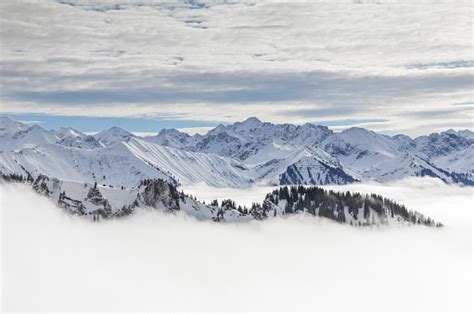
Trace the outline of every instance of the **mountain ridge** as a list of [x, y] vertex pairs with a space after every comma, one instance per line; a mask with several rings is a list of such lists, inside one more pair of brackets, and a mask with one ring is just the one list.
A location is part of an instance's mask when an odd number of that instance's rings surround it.
[[115, 188], [102, 185], [58, 180], [41, 174], [35, 179], [31, 177], [25, 178], [14, 174], [0, 176], [0, 184], [15, 182], [14, 183], [30, 184], [33, 191], [49, 198], [67, 213], [95, 221], [118, 218], [131, 215], [138, 210], [146, 208], [172, 213], [182, 212], [195, 219], [203, 221], [228, 222], [234, 223], [266, 220], [277, 217], [283, 217], [296, 214], [304, 214], [344, 224], [360, 227], [375, 226], [412, 225], [424, 225], [430, 227], [443, 227], [441, 223], [416, 211], [410, 211], [402, 205], [376, 194], [345, 193], [326, 190], [315, 186], [307, 187], [300, 185], [286, 186], [275, 189], [266, 195], [262, 203], [253, 203], [250, 208], [238, 205], [231, 199], [222, 200], [221, 205], [215, 200], [208, 204], [199, 201], [195, 198], [180, 191], [172, 184], [160, 179], [145, 179], [135, 188]]
[[211, 186], [226, 187], [246, 187], [255, 183], [276, 185], [287, 184], [343, 184], [359, 181], [389, 182], [412, 176], [431, 176], [451, 184], [474, 185], [474, 133], [469, 130], [456, 131], [452, 129], [414, 138], [401, 134], [390, 136], [361, 128], [353, 127], [336, 134], [327, 127], [308, 123], [299, 125], [263, 122], [254, 117], [228, 125], [220, 125], [203, 135], [197, 134], [192, 136], [174, 129], [163, 129], [156, 136], [140, 137], [118, 127], [113, 127], [93, 135], [87, 135], [70, 127], [49, 131], [37, 125], [29, 125], [4, 117], [0, 117], [0, 172], [34, 177], [43, 174], [62, 179], [101, 183], [116, 186], [136, 186], [141, 180], [159, 178], [177, 185], [204, 182]]

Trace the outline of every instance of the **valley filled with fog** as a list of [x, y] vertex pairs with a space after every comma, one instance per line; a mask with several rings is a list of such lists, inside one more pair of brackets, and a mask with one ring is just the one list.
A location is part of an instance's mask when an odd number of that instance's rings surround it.
[[[133, 216], [97, 223], [67, 215], [50, 200], [36, 194], [27, 186], [12, 184], [0, 185], [2, 253], [2, 311], [88, 311], [217, 310], [357, 310], [361, 311], [444, 310], [467, 310], [471, 308], [473, 188], [446, 185], [437, 180], [413, 178], [386, 185], [374, 184], [359, 184], [324, 187], [342, 191], [347, 190], [381, 194], [444, 223], [444, 228], [431, 228], [422, 226], [357, 228], [306, 215], [237, 224], [227, 223], [200, 222], [181, 214], [164, 214], [156, 210], [138, 210]], [[261, 186], [239, 190], [210, 188], [202, 184], [182, 187], [185, 191], [207, 202], [216, 199], [232, 198], [239, 204], [248, 206], [253, 202], [260, 202], [273, 187]]]

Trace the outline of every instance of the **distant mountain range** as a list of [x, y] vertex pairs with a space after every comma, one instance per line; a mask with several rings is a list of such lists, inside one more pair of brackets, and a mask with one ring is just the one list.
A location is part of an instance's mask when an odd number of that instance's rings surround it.
[[174, 129], [162, 129], [156, 136], [139, 137], [116, 126], [91, 136], [71, 128], [47, 130], [37, 125], [25, 124], [6, 117], [0, 117], [0, 172], [6, 175], [15, 174], [36, 179], [40, 174], [66, 181], [84, 182], [121, 188], [136, 188], [141, 181], [148, 179], [162, 179], [176, 186], [204, 182], [211, 186], [241, 188], [257, 183], [274, 185], [301, 184], [313, 185], [344, 184], [359, 181], [388, 182], [412, 176], [426, 176], [438, 178], [447, 183], [474, 185], [474, 133], [469, 130], [459, 131], [449, 130], [412, 139], [405, 135], [388, 136], [361, 128], [352, 128], [336, 133], [324, 126], [309, 124], [297, 125], [264, 123], [254, 117], [229, 125], [220, 125], [203, 135], [199, 134], [192, 136]]

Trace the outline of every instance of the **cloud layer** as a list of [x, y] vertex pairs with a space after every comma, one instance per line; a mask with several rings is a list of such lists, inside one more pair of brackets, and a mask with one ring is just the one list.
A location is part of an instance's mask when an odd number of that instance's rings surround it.
[[257, 1], [129, 1], [9, 1], [1, 4], [0, 38], [2, 42], [1, 77], [1, 111], [11, 113], [42, 113], [58, 115], [79, 115], [120, 117], [149, 116], [171, 119], [228, 122], [243, 119], [251, 113], [271, 122], [324, 122], [331, 125], [362, 124], [373, 129], [389, 132], [403, 132], [415, 135], [448, 128], [472, 128], [472, 5], [470, 1], [445, 2], [435, 1], [307, 1], [291, 2]]
[[[472, 188], [447, 187], [438, 181], [415, 179], [388, 186], [374, 185], [339, 186], [338, 188], [381, 193], [446, 223], [443, 229], [419, 227], [360, 229], [340, 225], [311, 217], [302, 217], [244, 224], [223, 224], [198, 222], [179, 215], [164, 215], [152, 210], [140, 212], [126, 219], [97, 223], [88, 222], [64, 214], [51, 202], [23, 186], [0, 185], [1, 203], [2, 311], [191, 311], [259, 311], [439, 311], [471, 310], [472, 278]], [[244, 198], [250, 200], [258, 188]]]

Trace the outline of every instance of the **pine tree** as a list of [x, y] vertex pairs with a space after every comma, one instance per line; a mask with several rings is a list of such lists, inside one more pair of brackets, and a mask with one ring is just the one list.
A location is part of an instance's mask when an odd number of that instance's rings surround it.
[[369, 201], [367, 196], [366, 196], [364, 204], [364, 218], [367, 220], [368, 219], [370, 214]]

